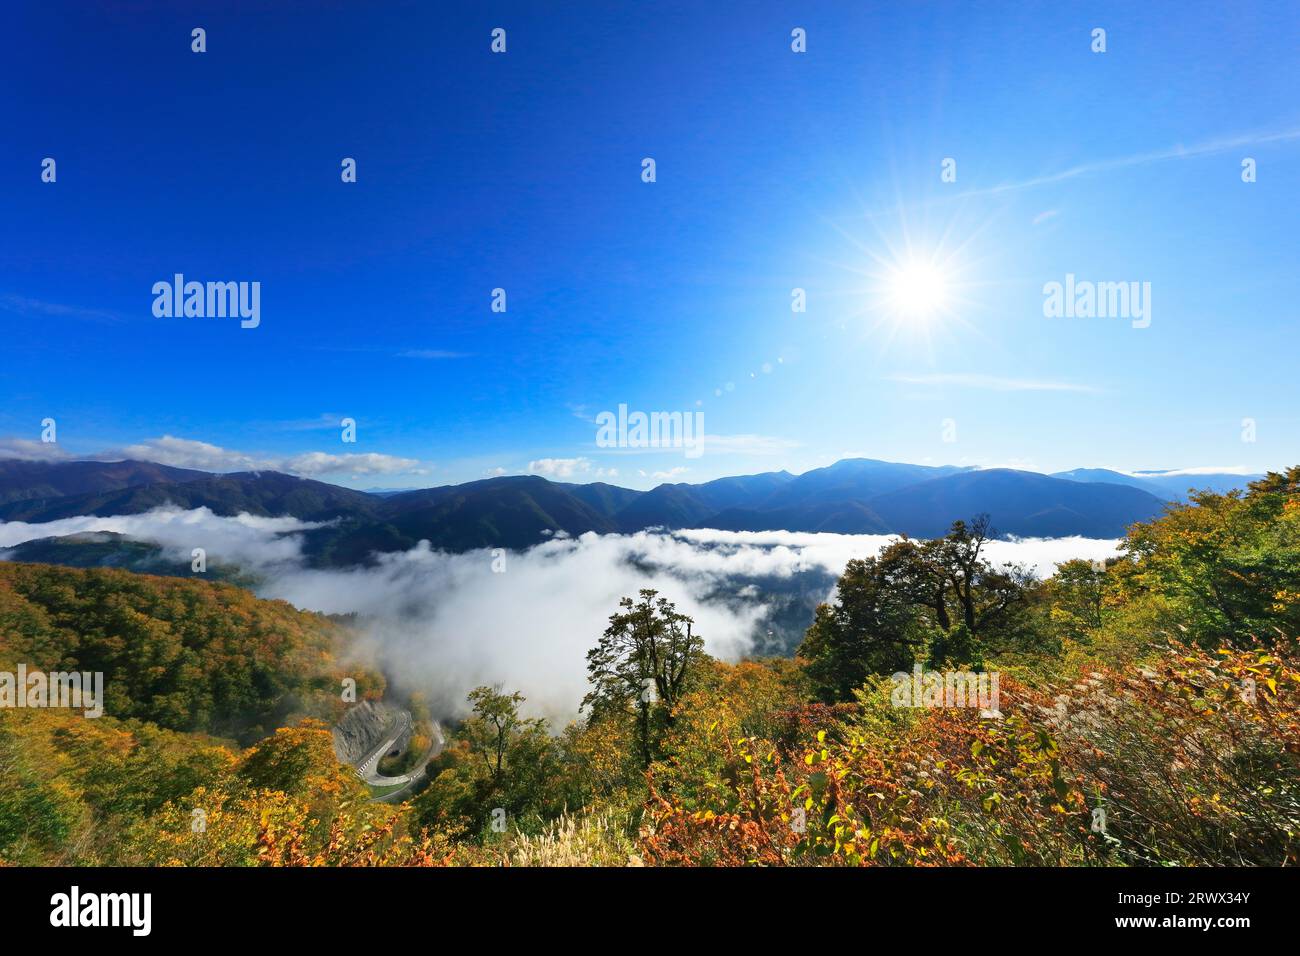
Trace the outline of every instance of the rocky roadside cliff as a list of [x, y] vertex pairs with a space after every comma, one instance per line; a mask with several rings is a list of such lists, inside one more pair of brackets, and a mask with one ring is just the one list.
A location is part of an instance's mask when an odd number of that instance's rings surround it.
[[[362, 701], [348, 709], [341, 721], [333, 728], [334, 749], [337, 757], [341, 762], [355, 765], [384, 740], [402, 709], [384, 702]], [[398, 740], [397, 745], [403, 748], [408, 744], [408, 740]]]

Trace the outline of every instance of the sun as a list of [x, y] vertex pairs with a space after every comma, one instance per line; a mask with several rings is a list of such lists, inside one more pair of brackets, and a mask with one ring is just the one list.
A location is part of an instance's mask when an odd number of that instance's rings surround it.
[[903, 264], [891, 272], [886, 281], [888, 300], [893, 311], [904, 317], [926, 320], [943, 311], [948, 305], [948, 278], [943, 270], [934, 264], [923, 261], [912, 261]]
[[859, 235], [852, 226], [834, 225], [841, 238], [847, 242], [851, 256], [826, 260], [851, 278], [837, 292], [848, 304], [838, 323], [842, 331], [856, 330], [860, 341], [882, 355], [896, 349], [905, 354], [926, 353], [933, 359], [937, 348], [971, 336], [982, 336], [978, 320], [988, 308], [982, 291], [1000, 281], [985, 277], [991, 264], [987, 247], [977, 245], [990, 221], [965, 223], [957, 213], [945, 222], [909, 226], [905, 209], [899, 207], [897, 231], [886, 230], [885, 213], [864, 212], [862, 227], [872, 234]]

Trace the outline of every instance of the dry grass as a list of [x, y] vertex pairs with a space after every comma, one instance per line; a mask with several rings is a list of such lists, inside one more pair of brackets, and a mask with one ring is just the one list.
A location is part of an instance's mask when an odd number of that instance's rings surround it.
[[565, 813], [543, 833], [535, 836], [520, 835], [513, 841], [505, 857], [506, 865], [538, 867], [618, 867], [643, 865], [634, 839], [628, 836], [626, 817], [613, 812], [587, 812], [576, 815]]

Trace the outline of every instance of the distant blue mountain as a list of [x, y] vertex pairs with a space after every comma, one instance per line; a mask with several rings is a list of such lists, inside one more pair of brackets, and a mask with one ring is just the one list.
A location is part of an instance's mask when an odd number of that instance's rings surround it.
[[908, 486], [874, 498], [869, 503], [888, 528], [921, 537], [941, 536], [955, 519], [982, 513], [989, 514], [993, 532], [999, 536], [1048, 537], [1075, 535], [1098, 538], [1120, 537], [1131, 522], [1153, 519], [1164, 511], [1167, 503], [1148, 491], [1117, 484], [1075, 482], [1031, 472], [1006, 469], [992, 469], [965, 472]]
[[64, 496], [91, 493], [100, 493], [151, 484], [183, 482], [210, 477], [206, 472], [171, 467], [148, 462], [126, 460], [111, 462], [87, 461], [53, 462], [0, 459], [0, 504], [21, 500], [50, 500]]
[[1053, 477], [1079, 482], [1121, 484], [1143, 489], [1167, 500], [1183, 502], [1187, 500], [1189, 490], [1208, 490], [1219, 493], [1225, 493], [1232, 490], [1244, 490], [1249, 482], [1259, 479], [1263, 475], [1240, 475], [1228, 473], [1174, 474], [1163, 471], [1151, 471], [1128, 474], [1100, 468], [1080, 468], [1069, 471], [1054, 473]]
[[166, 504], [187, 508], [206, 507], [218, 514], [288, 515], [329, 524], [307, 534], [307, 553], [320, 564], [345, 565], [369, 560], [376, 553], [409, 548], [426, 539], [436, 548], [459, 551], [482, 547], [526, 547], [555, 534], [628, 533], [652, 528], [859, 533], [901, 533], [924, 538], [944, 533], [954, 520], [989, 514], [996, 535], [1118, 537], [1130, 523], [1155, 517], [1186, 492], [1182, 485], [1220, 489], [1242, 486], [1247, 479], [1236, 475], [1171, 476], [1165, 473], [1130, 475], [1103, 469], [1083, 469], [1051, 475], [1014, 470], [915, 465], [866, 459], [846, 459], [796, 476], [784, 471], [724, 478], [700, 484], [673, 483], [642, 492], [603, 483], [557, 483], [538, 476], [511, 476], [411, 491], [367, 493], [273, 472], [213, 474], [165, 467], [146, 462], [0, 463], [0, 520], [45, 521], [79, 515], [135, 514]]

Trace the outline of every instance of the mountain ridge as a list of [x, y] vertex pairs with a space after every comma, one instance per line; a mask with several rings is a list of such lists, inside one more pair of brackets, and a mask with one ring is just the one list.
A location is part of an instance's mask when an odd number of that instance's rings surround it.
[[[0, 521], [42, 522], [85, 515], [140, 514], [161, 506], [208, 508], [218, 515], [288, 516], [323, 525], [305, 533], [305, 551], [312, 560], [325, 565], [356, 564], [378, 553], [408, 549], [424, 539], [442, 550], [463, 551], [481, 547], [525, 548], [556, 534], [629, 533], [653, 529], [715, 528], [720, 530], [903, 534], [926, 538], [944, 533], [953, 521], [988, 513], [995, 534], [1022, 537], [1118, 537], [1129, 524], [1158, 516], [1177, 496], [1163, 485], [1146, 485], [1147, 479], [1095, 468], [1048, 475], [1023, 470], [921, 465], [854, 458], [796, 475], [783, 471], [727, 477], [698, 484], [665, 483], [643, 492], [601, 482], [586, 484], [555, 482], [538, 475], [506, 476], [381, 495], [271, 471], [213, 474], [140, 462], [104, 463], [48, 463], [42, 468], [0, 468]], [[1212, 485], [1233, 479], [1244, 486], [1247, 476], [1210, 475]], [[75, 488], [77, 493], [48, 495], [59, 488]]]

